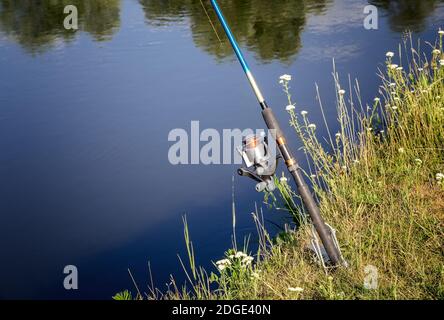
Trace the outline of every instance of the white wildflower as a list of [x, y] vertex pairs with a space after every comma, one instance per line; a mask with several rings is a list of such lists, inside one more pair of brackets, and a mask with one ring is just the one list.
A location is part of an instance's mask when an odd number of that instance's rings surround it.
[[308, 111], [303, 110], [302, 112], [301, 110], [301, 115], [304, 116], [306, 116], [308, 113]]
[[437, 173], [436, 176], [436, 180], [439, 181], [443, 181], [444, 179], [444, 174], [442, 173]]
[[389, 69], [394, 69], [398, 68], [398, 65], [396, 64], [392, 64], [388, 66], [391, 68]]
[[421, 165], [422, 164], [422, 160], [418, 158], [414, 159], [414, 160], [417, 165]]
[[223, 271], [226, 267], [226, 265], [220, 264], [222, 265], [218, 265], [217, 267], [219, 271]]
[[228, 259], [223, 259], [218, 261], [217, 260], [216, 265], [222, 265], [226, 266], [227, 265], [231, 265], [231, 261]]
[[251, 275], [252, 278], [259, 279], [260, 277], [259, 273], [257, 272], [253, 272]]
[[344, 96], [346, 92], [346, 91], [342, 89], [341, 88], [338, 92], [340, 96]]
[[335, 133], [337, 134], [335, 135], [337, 139], [340, 139], [341, 137], [341, 133], [337, 132], [339, 133]]
[[292, 80], [292, 76], [287, 74], [283, 74], [285, 75], [280, 76], [280, 80], [288, 82]]
[[310, 124], [309, 123], [308, 128], [314, 130], [316, 129], [316, 125], [314, 124]]
[[299, 293], [304, 291], [304, 289], [299, 287], [290, 287], [289, 286], [288, 291], [293, 292], [297, 292]]
[[421, 72], [425, 69], [422, 68], [418, 68], [418, 71]]
[[392, 110], [397, 110], [399, 108], [396, 106], [392, 106], [392, 108], [391, 106]]
[[444, 30], [441, 30], [441, 28], [438, 32], [439, 35], [444, 36]]
[[390, 51], [386, 53], [386, 57], [390, 58], [394, 57], [394, 53]]
[[398, 71], [402, 71], [403, 69], [403, 67], [399, 66], [401, 67], [397, 67], [396, 70]]
[[439, 61], [440, 66], [444, 66], [444, 59], [442, 59], [440, 60]]
[[235, 258], [242, 258], [248, 256], [246, 254], [240, 251], [235, 254]]
[[290, 111], [295, 109], [295, 106], [293, 105], [289, 105], [287, 106], [286, 107], [286, 111]]
[[246, 265], [247, 265], [251, 264], [254, 259], [254, 258], [250, 256], [247, 256], [243, 258], [242, 263]]
[[393, 83], [393, 82], [389, 84], [389, 87], [396, 87], [396, 83]]
[[280, 182], [283, 183], [285, 183], [289, 180], [284, 176], [280, 178]]
[[431, 52], [435, 55], [438, 55], [442, 52], [438, 49], [435, 49]]
[[375, 99], [374, 97], [374, 102], [376, 103], [380, 102], [380, 98], [376, 97]]

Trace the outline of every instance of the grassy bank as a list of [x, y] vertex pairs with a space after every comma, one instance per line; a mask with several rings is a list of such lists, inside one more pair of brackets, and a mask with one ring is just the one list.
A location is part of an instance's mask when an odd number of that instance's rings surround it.
[[385, 66], [380, 69], [381, 85], [371, 105], [363, 105], [360, 100], [359, 83], [350, 83], [342, 87], [335, 73], [334, 78], [337, 94], [338, 132], [328, 131], [327, 137], [318, 137], [316, 133], [321, 126], [328, 126], [327, 122], [311, 124], [309, 112], [300, 109], [291, 96], [289, 77], [282, 77], [281, 83], [288, 97], [287, 109], [291, 125], [302, 142], [310, 165], [306, 178], [311, 180], [324, 217], [336, 230], [341, 249], [349, 267], [336, 270], [324, 270], [307, 249], [313, 236], [311, 227], [304, 217], [303, 207], [298, 206], [297, 193], [290, 188], [290, 178], [281, 175], [277, 180], [279, 191], [267, 196], [269, 203], [285, 208], [295, 221], [301, 222], [301, 227], [288, 226], [286, 232], [273, 240], [263, 227], [261, 214], [254, 215], [261, 241], [259, 250], [250, 257], [238, 248], [229, 250], [210, 273], [195, 266], [192, 246], [186, 231], [186, 238], [190, 258], [186, 268], [189, 281], [186, 286], [178, 286], [172, 280], [168, 292], [151, 291], [143, 298], [187, 299], [191, 298], [204, 299], [444, 299], [444, 74], [443, 31], [436, 43], [419, 45], [410, 39], [401, 44], [399, 53], [387, 53]]

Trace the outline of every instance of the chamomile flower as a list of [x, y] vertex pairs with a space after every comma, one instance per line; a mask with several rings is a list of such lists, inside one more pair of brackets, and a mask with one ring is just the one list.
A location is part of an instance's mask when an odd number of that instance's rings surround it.
[[287, 106], [286, 107], [286, 111], [291, 111], [295, 109], [295, 106], [293, 105], [289, 105]]
[[250, 256], [247, 256], [243, 258], [241, 262], [243, 265], [247, 266], [251, 264], [254, 259], [254, 258]]
[[223, 259], [218, 261], [217, 260], [216, 265], [231, 265], [231, 261], [228, 259]]
[[280, 76], [279, 80], [280, 78], [280, 80], [288, 82], [292, 80], [292, 76], [287, 74], [283, 74], [285, 75]]
[[346, 92], [345, 90], [341, 89], [338, 91], [338, 93], [340, 96], [344, 96]]
[[290, 287], [289, 286], [288, 291], [293, 292], [295, 292], [300, 293], [304, 291], [304, 289], [300, 287]]
[[252, 272], [251, 274], [251, 278], [254, 279], [260, 279], [260, 276], [258, 272]]
[[306, 116], [308, 113], [308, 111], [303, 110], [302, 112], [301, 110], [301, 115], [304, 116]]
[[394, 53], [390, 51], [386, 53], [386, 57], [389, 58], [393, 58], [394, 57]]
[[308, 127], [310, 129], [315, 130], [316, 128], [316, 124], [309, 124]]

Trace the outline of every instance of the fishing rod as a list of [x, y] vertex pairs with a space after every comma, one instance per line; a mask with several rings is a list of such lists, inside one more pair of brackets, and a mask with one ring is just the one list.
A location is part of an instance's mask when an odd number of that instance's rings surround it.
[[[324, 247], [332, 266], [337, 266], [341, 264], [342, 260], [341, 254], [334, 237], [332, 230], [326, 224], [303, 176], [302, 171], [297, 161], [294, 157], [287, 143], [284, 133], [281, 129], [272, 109], [267, 104], [235, 38], [216, 0], [210, 0], [213, 8], [247, 77], [261, 107], [262, 115], [268, 128], [280, 151], [280, 153], [290, 173], [293, 177], [304, 204], [309, 214], [315, 229]], [[248, 167], [255, 167], [254, 171], [243, 169], [239, 169], [239, 174], [252, 178], [258, 182], [255, 190], [260, 191], [266, 189], [271, 192], [274, 188], [272, 177], [275, 173], [276, 163], [272, 159], [266, 148], [267, 140], [263, 140], [259, 137], [247, 137], [243, 142], [243, 148], [241, 151], [244, 161]]]

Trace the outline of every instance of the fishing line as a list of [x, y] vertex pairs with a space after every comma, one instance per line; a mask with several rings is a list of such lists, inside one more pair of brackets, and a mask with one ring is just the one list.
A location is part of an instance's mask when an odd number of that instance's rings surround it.
[[219, 36], [214, 24], [213, 23], [209, 14], [204, 5], [203, 1], [201, 0], [200, 1], [201, 5], [205, 13], [208, 18], [209, 22], [221, 45], [224, 44]]

